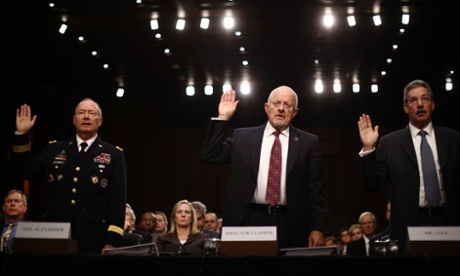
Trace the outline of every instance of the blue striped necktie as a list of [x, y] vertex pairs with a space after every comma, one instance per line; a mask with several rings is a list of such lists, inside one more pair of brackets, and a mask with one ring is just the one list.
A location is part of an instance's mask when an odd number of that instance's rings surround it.
[[422, 136], [420, 149], [421, 155], [422, 167], [422, 171], [424, 182], [425, 192], [425, 196], [428, 203], [428, 207], [435, 207], [439, 206], [441, 199], [439, 184], [435, 163], [433, 155], [431, 148], [428, 143], [426, 137], [427, 132], [422, 130], [418, 133]]

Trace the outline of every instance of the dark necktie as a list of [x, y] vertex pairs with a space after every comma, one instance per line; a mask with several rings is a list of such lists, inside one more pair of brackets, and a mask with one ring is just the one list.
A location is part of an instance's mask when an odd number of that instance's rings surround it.
[[421, 142], [420, 153], [421, 151], [422, 170], [424, 182], [425, 192], [425, 196], [428, 203], [428, 207], [434, 207], [439, 206], [441, 199], [440, 191], [439, 186], [435, 163], [432, 151], [426, 139], [426, 131], [423, 130], [418, 133], [422, 136]]
[[1, 238], [1, 245], [0, 250], [3, 251], [7, 251], [8, 243], [11, 233], [13, 224], [12, 223], [8, 223], [7, 229], [6, 229]]
[[279, 133], [278, 131], [274, 133], [275, 139], [271, 152], [269, 168], [268, 177], [267, 189], [266, 198], [267, 202], [271, 205], [275, 205], [279, 202], [280, 198], [280, 189], [281, 169], [282, 157], [281, 144], [279, 138], [280, 131]]
[[86, 148], [88, 145], [86, 142], [82, 142], [80, 145], [80, 153], [84, 153]]

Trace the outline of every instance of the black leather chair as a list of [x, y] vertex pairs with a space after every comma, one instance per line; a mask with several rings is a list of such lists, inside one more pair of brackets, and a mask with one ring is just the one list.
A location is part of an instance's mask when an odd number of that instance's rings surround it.
[[137, 245], [143, 243], [144, 239], [143, 238], [140, 234], [136, 233], [133, 233], [125, 232], [123, 237], [123, 241], [121, 246], [128, 246]]

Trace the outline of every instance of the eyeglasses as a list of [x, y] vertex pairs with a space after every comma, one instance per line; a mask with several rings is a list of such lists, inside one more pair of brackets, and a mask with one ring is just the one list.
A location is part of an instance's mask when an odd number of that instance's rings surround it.
[[412, 97], [408, 99], [408, 103], [412, 105], [414, 105], [418, 104], [419, 100], [421, 100], [423, 104], [430, 103], [431, 101], [431, 97], [427, 95], [424, 95], [419, 98], [417, 97]]
[[93, 118], [98, 116], [98, 113], [96, 111], [92, 110], [78, 110], [76, 113], [77, 116], [82, 117], [86, 116], [87, 113], [88, 115], [88, 117], [92, 117]]
[[276, 108], [279, 108], [282, 104], [284, 107], [284, 108], [289, 110], [293, 109], [294, 105], [290, 103], [286, 102], [277, 101], [275, 102], [270, 103]]

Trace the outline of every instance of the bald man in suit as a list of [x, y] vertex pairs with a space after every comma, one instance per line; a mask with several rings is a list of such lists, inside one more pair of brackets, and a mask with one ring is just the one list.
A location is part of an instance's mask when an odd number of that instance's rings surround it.
[[[218, 110], [218, 118], [209, 118], [207, 131], [202, 151], [202, 159], [207, 162], [215, 164], [230, 164], [231, 168], [228, 183], [227, 195], [223, 215], [223, 226], [277, 226], [278, 248], [297, 247], [312, 247], [324, 245], [324, 232], [328, 230], [328, 215], [329, 209], [327, 200], [325, 196], [319, 138], [315, 135], [296, 128], [291, 125], [291, 121], [296, 115], [298, 111], [298, 100], [297, 95], [289, 86], [281, 86], [272, 90], [264, 107], [269, 121], [260, 126], [236, 129], [230, 137], [226, 138], [225, 133], [228, 128], [229, 121], [234, 115], [239, 100], [236, 100], [235, 91], [231, 90], [222, 94]], [[275, 132], [278, 132], [282, 151], [281, 192], [279, 201], [275, 204], [269, 204], [266, 198], [267, 183], [269, 167], [270, 151], [275, 139]]]

